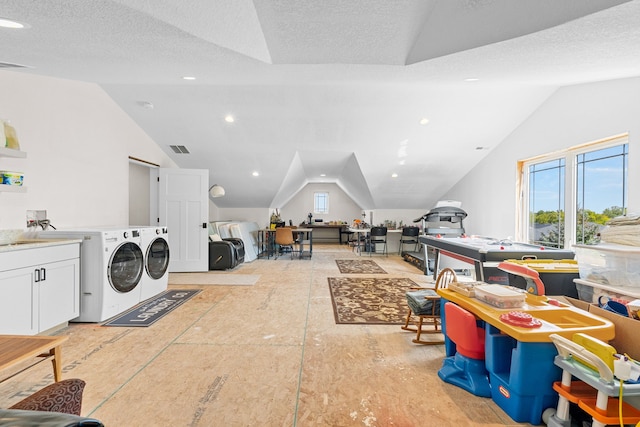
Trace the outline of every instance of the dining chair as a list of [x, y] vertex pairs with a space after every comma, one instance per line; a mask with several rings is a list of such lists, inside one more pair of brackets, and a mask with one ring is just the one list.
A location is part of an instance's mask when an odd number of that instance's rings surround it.
[[293, 259], [294, 247], [297, 244], [293, 236], [293, 230], [289, 227], [277, 227], [275, 234], [275, 243], [278, 247], [278, 250], [276, 252], [276, 259], [279, 252], [280, 253], [286, 248], [290, 251], [291, 255], [291, 259]]
[[368, 247], [370, 257], [372, 253], [377, 253], [376, 248], [376, 244], [383, 244], [383, 254], [388, 255], [387, 250], [387, 227], [376, 226], [371, 228], [367, 240], [365, 247], [366, 251]]
[[[444, 338], [435, 340], [424, 340], [420, 338], [422, 334], [442, 334], [441, 323], [440, 302], [441, 298], [437, 293], [438, 289], [447, 288], [450, 283], [456, 281], [456, 274], [454, 270], [450, 268], [443, 268], [438, 275], [433, 289], [418, 288], [407, 292], [406, 297], [409, 308], [405, 323], [400, 329], [416, 332], [416, 337], [411, 341], [418, 344], [433, 345], [444, 344]], [[430, 327], [425, 329], [422, 327]]]
[[405, 244], [413, 244], [414, 248], [413, 252], [417, 251], [419, 247], [419, 242], [418, 238], [420, 231], [419, 227], [415, 226], [410, 226], [408, 227], [403, 227], [400, 239], [399, 246], [398, 255], [401, 255]]

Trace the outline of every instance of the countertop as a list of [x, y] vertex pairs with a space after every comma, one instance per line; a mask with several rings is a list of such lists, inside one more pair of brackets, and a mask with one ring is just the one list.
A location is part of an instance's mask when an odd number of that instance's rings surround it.
[[71, 244], [77, 243], [81, 243], [83, 239], [19, 239], [12, 243], [2, 244], [0, 246], [0, 253], [17, 251], [38, 248]]

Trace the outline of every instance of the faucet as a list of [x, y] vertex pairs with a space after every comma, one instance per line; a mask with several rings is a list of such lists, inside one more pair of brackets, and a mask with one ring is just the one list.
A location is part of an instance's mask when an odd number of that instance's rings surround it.
[[28, 220], [27, 221], [27, 228], [36, 228], [39, 226], [44, 230], [45, 230], [49, 227], [53, 228], [55, 230], [57, 229], [51, 224], [49, 219], [40, 220], [36, 220], [30, 219]]

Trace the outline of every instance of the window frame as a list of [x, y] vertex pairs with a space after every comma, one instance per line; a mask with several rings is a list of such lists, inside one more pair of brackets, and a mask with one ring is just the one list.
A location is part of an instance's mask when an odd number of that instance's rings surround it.
[[[330, 193], [327, 191], [314, 191], [313, 202], [313, 212], [314, 214], [323, 215], [329, 214], [329, 209]], [[323, 210], [318, 210], [318, 198], [321, 194], [325, 200], [325, 209]]]
[[[575, 243], [577, 230], [576, 221], [578, 195], [577, 190], [577, 177], [578, 155], [629, 143], [628, 132], [595, 141], [570, 147], [566, 149], [517, 161], [517, 178], [516, 232], [517, 240], [523, 242], [529, 242], [529, 223], [530, 213], [529, 194], [530, 186], [528, 170], [531, 165], [565, 158], [564, 197], [564, 212], [565, 216], [564, 227], [564, 248], [573, 248]], [[629, 147], [625, 155], [629, 156]], [[628, 193], [626, 199], [628, 203]]]

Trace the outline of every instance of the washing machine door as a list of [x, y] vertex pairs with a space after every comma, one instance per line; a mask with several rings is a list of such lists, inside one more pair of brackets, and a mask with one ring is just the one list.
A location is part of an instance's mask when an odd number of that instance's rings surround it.
[[147, 274], [152, 278], [156, 280], [162, 278], [165, 274], [168, 268], [169, 262], [169, 246], [167, 241], [163, 238], [160, 237], [153, 240], [153, 241], [148, 247], [146, 255], [146, 266]]
[[116, 249], [111, 257], [108, 268], [108, 275], [109, 281], [113, 289], [119, 292], [124, 293], [130, 292], [137, 286], [141, 279], [144, 269], [143, 252], [138, 244], [131, 242], [125, 242]]

